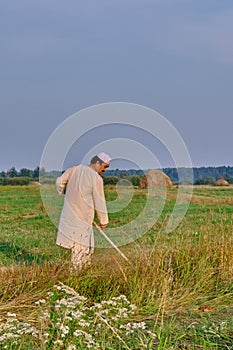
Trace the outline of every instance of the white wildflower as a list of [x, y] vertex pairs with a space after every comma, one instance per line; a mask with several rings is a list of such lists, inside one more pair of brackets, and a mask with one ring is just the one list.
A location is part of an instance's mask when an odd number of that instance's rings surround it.
[[146, 323], [144, 322], [141, 322], [137, 323], [133, 323], [132, 326], [134, 329], [145, 329], [146, 327]]
[[73, 319], [71, 316], [67, 315], [66, 317], [65, 315], [65, 320], [68, 321], [72, 321]]
[[19, 335], [12, 333], [7, 333], [3, 334], [0, 338], [0, 342], [2, 342], [2, 341], [14, 338], [18, 338], [19, 336]]
[[88, 349], [90, 349], [94, 347], [95, 347], [95, 349], [99, 348], [99, 344], [92, 342], [88, 343], [86, 345]]
[[150, 335], [154, 338], [157, 338], [157, 335], [151, 331], [149, 330], [145, 331], [148, 332], [146, 333]]
[[128, 310], [125, 308], [119, 308], [118, 311], [118, 317], [120, 318], [124, 318], [128, 317]]
[[48, 310], [47, 309], [44, 313], [43, 311], [42, 317], [43, 315], [43, 318], [49, 318], [50, 316], [50, 314]]
[[87, 341], [91, 343], [92, 341], [94, 344], [92, 337], [92, 335], [82, 330], [77, 329], [77, 330], [74, 331], [73, 335], [77, 337], [82, 336], [84, 336]]
[[137, 308], [137, 306], [133, 304], [131, 304], [129, 305], [132, 311], [135, 311]]
[[134, 328], [133, 330], [131, 323], [129, 323], [125, 325], [121, 325], [120, 327], [121, 329], [125, 329], [126, 331], [126, 335], [130, 335], [129, 334], [134, 332]]
[[36, 328], [32, 326], [33, 327], [28, 327], [31, 325], [28, 323], [24, 323], [23, 326], [23, 328], [17, 330], [17, 334], [21, 335], [26, 334], [32, 334], [34, 337], [34, 334], [38, 334], [39, 332]]
[[117, 297], [113, 297], [112, 300], [116, 300], [117, 301], [121, 300], [127, 303], [128, 304], [130, 304], [125, 295], [121, 295]]
[[61, 332], [62, 332], [61, 337], [64, 338], [69, 332], [69, 327], [67, 326], [62, 325], [60, 328]]
[[117, 306], [117, 302], [111, 299], [111, 300], [106, 301], [102, 301], [101, 304], [104, 305]]
[[62, 287], [57, 285], [54, 285], [53, 289], [54, 288], [58, 290], [62, 290]]
[[119, 316], [112, 316], [111, 319], [113, 321], [119, 321]]
[[76, 350], [77, 349], [75, 345], [74, 344], [70, 344], [67, 349], [68, 350]]
[[83, 316], [83, 312], [82, 312], [78, 310], [76, 311], [72, 311], [71, 313], [71, 317], [72, 315], [73, 319], [78, 319], [82, 317]]
[[38, 330], [34, 330], [34, 332], [32, 332], [32, 336], [37, 338], [38, 337], [39, 331]]
[[125, 329], [126, 331], [126, 335], [128, 335], [135, 332], [133, 331], [137, 329], [141, 329], [145, 330], [146, 328], [146, 323], [144, 322], [140, 322], [138, 323], [128, 323], [125, 325], [121, 325], [120, 327], [121, 329]]
[[7, 317], [16, 317], [16, 314], [14, 313], [7, 312]]
[[54, 292], [48, 292], [47, 295], [49, 296], [53, 296], [54, 294]]
[[7, 324], [11, 323], [18, 322], [18, 319], [16, 318], [8, 318], [6, 321], [6, 323], [9, 323]]
[[54, 345], [58, 345], [63, 346], [63, 341], [61, 340], [56, 340], [54, 343]]
[[102, 309], [103, 305], [99, 303], [94, 304], [91, 308], [90, 306], [90, 309], [96, 309], [94, 308], [101, 309]]
[[78, 300], [83, 302], [87, 301], [87, 298], [83, 296], [79, 295], [78, 296]]
[[3, 328], [2, 330], [5, 331], [10, 331], [11, 332], [16, 330], [17, 328], [18, 327], [11, 325], [13, 324], [8, 324], [6, 323]]
[[73, 336], [77, 337], [82, 336], [82, 331], [77, 329], [77, 330], [74, 331]]
[[24, 327], [29, 327], [30, 325], [30, 324], [26, 322], [21, 325]]
[[35, 333], [35, 331], [36, 331], [34, 327], [31, 327], [27, 329], [26, 328], [24, 334], [29, 334], [32, 333], [30, 334]]
[[4, 335], [0, 336], [0, 342], [2, 342], [7, 339], [6, 336], [6, 334], [2, 334]]
[[49, 338], [49, 332], [48, 334], [47, 332], [43, 334], [44, 338], [47, 339]]
[[81, 320], [77, 323], [82, 327], [89, 327], [90, 325], [90, 323], [84, 320]]
[[46, 303], [45, 299], [41, 299], [37, 301], [36, 300], [35, 304], [38, 305]]
[[105, 315], [109, 314], [109, 310], [107, 309], [103, 309], [105, 310], [101, 310], [95, 313], [98, 315]]
[[58, 308], [62, 306], [66, 306], [68, 308], [75, 308], [76, 306], [75, 300], [76, 301], [78, 300], [74, 298], [65, 299], [67, 298], [62, 298], [61, 300], [57, 300], [55, 307], [59, 307]]

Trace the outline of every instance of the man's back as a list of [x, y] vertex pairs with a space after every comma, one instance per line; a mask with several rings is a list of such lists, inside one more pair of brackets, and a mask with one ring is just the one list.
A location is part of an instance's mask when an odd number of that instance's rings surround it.
[[84, 265], [89, 263], [94, 250], [94, 236], [92, 227], [95, 211], [102, 228], [106, 227], [108, 223], [108, 217], [104, 193], [103, 180], [100, 175], [109, 167], [111, 158], [105, 153], [102, 152], [91, 159], [89, 166], [80, 165], [67, 169], [62, 176], [57, 178], [56, 185], [58, 194], [65, 194], [64, 202], [59, 224], [56, 243], [62, 247], [71, 249], [71, 261], [72, 265], [70, 271], [73, 272], [79, 272]]
[[108, 218], [104, 194], [103, 187], [103, 181], [101, 177], [98, 173], [88, 166], [83, 165], [79, 165], [67, 170], [62, 176], [63, 183], [67, 183], [64, 203], [59, 225], [59, 229], [58, 238], [59, 244], [64, 246], [62, 243], [62, 236], [64, 236], [70, 240], [75, 241], [77, 236], [80, 240], [80, 235], [85, 236], [92, 228], [92, 224], [94, 217], [95, 210], [100, 221], [104, 223], [108, 223]]

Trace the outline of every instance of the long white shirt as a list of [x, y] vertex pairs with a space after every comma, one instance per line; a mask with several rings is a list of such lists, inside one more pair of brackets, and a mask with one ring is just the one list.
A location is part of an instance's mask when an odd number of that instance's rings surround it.
[[94, 241], [92, 223], [93, 223], [95, 211], [100, 222], [103, 225], [108, 223], [108, 217], [104, 193], [103, 180], [99, 174], [89, 166], [79, 165], [72, 168], [67, 169], [63, 175], [57, 179], [56, 184], [58, 193], [61, 194], [65, 187], [65, 198], [58, 229], [57, 239], [56, 243], [66, 248], [72, 248], [76, 242], [85, 246], [94, 246]]

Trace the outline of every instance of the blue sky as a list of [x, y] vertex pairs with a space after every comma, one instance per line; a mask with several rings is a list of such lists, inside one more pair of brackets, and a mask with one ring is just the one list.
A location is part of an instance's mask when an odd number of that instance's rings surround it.
[[[202, 166], [233, 165], [232, 157], [233, 141], [232, 135], [233, 103], [232, 97], [233, 73], [233, 3], [229, 0], [107, 0], [94, 1], [24, 0], [19, 1], [3, 0], [0, 4], [0, 43], [1, 47], [0, 64], [0, 90], [1, 94], [0, 117], [0, 170], [6, 170], [13, 166], [34, 168], [39, 164], [41, 155], [46, 142], [53, 130], [70, 115], [83, 108], [99, 103], [117, 101], [137, 103], [154, 109], [168, 119], [177, 129], [187, 145], [194, 166]], [[169, 166], [173, 164], [164, 152], [158, 150], [162, 166]], [[109, 137], [114, 136], [114, 130], [109, 130]], [[92, 143], [96, 136], [91, 133]], [[84, 148], [88, 148], [88, 137]], [[103, 129], [103, 140], [106, 135]]]

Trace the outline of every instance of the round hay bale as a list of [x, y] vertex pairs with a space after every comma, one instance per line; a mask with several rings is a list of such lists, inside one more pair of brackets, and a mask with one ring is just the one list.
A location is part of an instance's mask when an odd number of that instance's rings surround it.
[[171, 180], [166, 174], [159, 170], [149, 170], [146, 175], [143, 176], [140, 182], [139, 187], [139, 188], [143, 189], [148, 188], [169, 188], [173, 187], [173, 184]]
[[222, 177], [220, 177], [214, 184], [214, 186], [229, 186], [229, 184], [227, 180], [226, 180]]
[[37, 187], [41, 186], [40, 182], [37, 181], [34, 181], [30, 182], [31, 187], [32, 186], [36, 186]]

